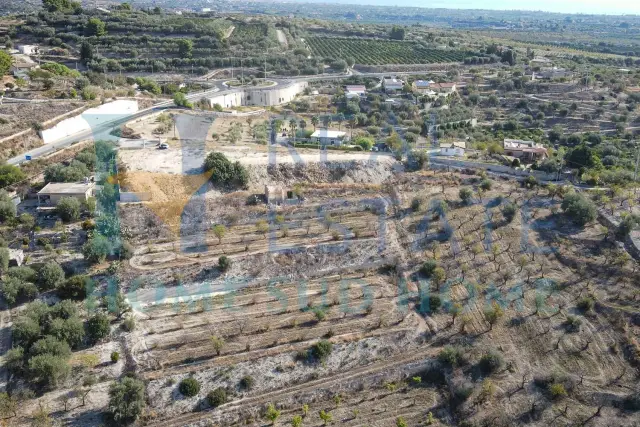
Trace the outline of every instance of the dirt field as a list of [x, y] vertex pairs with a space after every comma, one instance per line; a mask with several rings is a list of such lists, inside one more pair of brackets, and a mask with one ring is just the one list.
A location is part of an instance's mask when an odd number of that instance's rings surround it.
[[[607, 239], [597, 223], [577, 228], [558, 211], [561, 201], [542, 188], [526, 189], [516, 182], [494, 180], [489, 191], [477, 192], [481, 177], [429, 171], [391, 175], [377, 183], [354, 183], [306, 170], [316, 180], [301, 186], [305, 200], [271, 211], [264, 205], [246, 205], [248, 193], [208, 194], [202, 205], [192, 205], [182, 213], [182, 223], [164, 223], [149, 204], [120, 204], [122, 230], [135, 245], [135, 255], [117, 274], [132, 304], [137, 321], [135, 332], [119, 335], [117, 342], [132, 368], [147, 384], [148, 407], [143, 417], [146, 426], [264, 425], [266, 408], [270, 403], [280, 410], [277, 425], [289, 425], [295, 415], [305, 415], [304, 425], [323, 426], [319, 413], [330, 414], [333, 425], [360, 426], [488, 425], [495, 426], [534, 425], [635, 426], [638, 417], [620, 407], [636, 388], [639, 356], [637, 317], [640, 311], [637, 267], [619, 261], [621, 250]], [[91, 393], [91, 406], [72, 410], [83, 420], [90, 420], [107, 395], [101, 384]], [[197, 379], [202, 387], [195, 397], [183, 397], [177, 385], [188, 376]], [[207, 401], [207, 394], [218, 387], [226, 390], [227, 402], [214, 409]], [[445, 276], [428, 278], [421, 268], [425, 260], [433, 260]], [[195, 210], [206, 209], [205, 229], [189, 229]], [[314, 354], [317, 343], [331, 342], [331, 352], [320, 360]], [[460, 188], [474, 189], [469, 203], [459, 201]], [[216, 267], [222, 254], [232, 261], [226, 272]], [[517, 213], [510, 221], [505, 214], [508, 203], [515, 203]], [[294, 167], [270, 174], [274, 180], [295, 171]], [[593, 308], [580, 308], [583, 297], [593, 298]], [[215, 236], [213, 224], [224, 224], [227, 232]], [[59, 409], [60, 403], [48, 399], [48, 406]], [[552, 394], [561, 385], [562, 394]]]

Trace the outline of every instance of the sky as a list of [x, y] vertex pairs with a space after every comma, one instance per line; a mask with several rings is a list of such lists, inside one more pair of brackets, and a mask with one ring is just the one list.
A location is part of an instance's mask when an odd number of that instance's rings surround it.
[[623, 14], [640, 14], [640, 0], [538, 0], [530, 2], [524, 2], [520, 0], [311, 0], [318, 2], [326, 2], [348, 4], [362, 4], [386, 6], [464, 9], [524, 10], [534, 10], [563, 13], [602, 14], [618, 15]]

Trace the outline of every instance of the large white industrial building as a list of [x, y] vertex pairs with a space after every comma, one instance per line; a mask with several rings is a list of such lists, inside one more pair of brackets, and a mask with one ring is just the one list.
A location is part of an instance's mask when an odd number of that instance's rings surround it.
[[265, 106], [265, 107], [278, 105], [290, 102], [307, 87], [307, 82], [302, 81], [300, 82], [293, 82], [285, 84], [279, 84], [275, 86], [258, 88], [260, 87], [240, 88], [230, 93], [220, 94], [208, 99], [212, 108], [216, 103], [224, 108], [228, 108], [242, 106]]

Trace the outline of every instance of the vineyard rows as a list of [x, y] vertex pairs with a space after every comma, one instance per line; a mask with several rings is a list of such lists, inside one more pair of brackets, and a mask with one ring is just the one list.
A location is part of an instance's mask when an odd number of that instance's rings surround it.
[[357, 64], [370, 65], [393, 64], [418, 64], [437, 63], [460, 62], [469, 54], [463, 51], [447, 51], [424, 48], [417, 44], [409, 42], [363, 39], [332, 38], [326, 37], [312, 37], [307, 39], [308, 44], [314, 55], [325, 57], [353, 58]]

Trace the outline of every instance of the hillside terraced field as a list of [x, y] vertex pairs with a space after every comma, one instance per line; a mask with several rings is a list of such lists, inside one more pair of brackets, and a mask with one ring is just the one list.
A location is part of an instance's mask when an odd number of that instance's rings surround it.
[[462, 62], [467, 55], [465, 51], [449, 51], [425, 48], [415, 43], [409, 42], [367, 39], [323, 37], [311, 37], [306, 40], [314, 55], [322, 57], [333, 57], [354, 58], [356, 64], [371, 65], [394, 64], [420, 64], [441, 63]]

